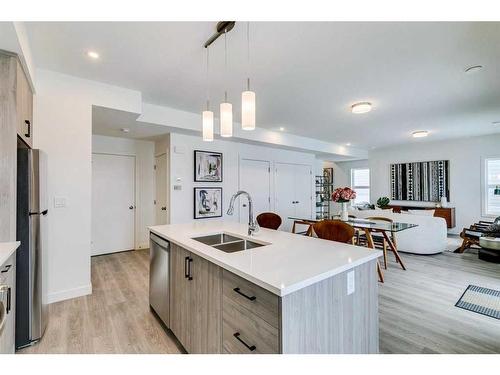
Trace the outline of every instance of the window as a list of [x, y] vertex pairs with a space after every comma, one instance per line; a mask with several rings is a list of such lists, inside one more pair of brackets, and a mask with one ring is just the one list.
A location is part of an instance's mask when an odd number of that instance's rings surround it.
[[351, 169], [351, 188], [356, 191], [357, 195], [355, 201], [354, 199], [354, 204], [365, 202], [370, 202], [370, 173], [369, 169]]
[[484, 212], [483, 212], [485, 216], [500, 216], [500, 195], [495, 195], [494, 193], [496, 188], [499, 187], [500, 189], [500, 157], [496, 158], [490, 158], [484, 159], [484, 181], [483, 204]]

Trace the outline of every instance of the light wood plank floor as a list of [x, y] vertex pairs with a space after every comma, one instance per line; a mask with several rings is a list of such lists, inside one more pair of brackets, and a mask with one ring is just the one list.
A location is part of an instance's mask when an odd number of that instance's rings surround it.
[[[392, 259], [385, 273], [386, 283], [380, 284], [380, 353], [500, 353], [500, 320], [453, 307], [469, 283], [500, 290], [500, 265], [480, 261], [475, 254], [460, 254], [445, 253], [433, 256], [402, 254], [408, 270], [402, 271]], [[21, 353], [180, 353], [182, 349], [171, 333], [167, 333], [149, 309], [148, 298], [148, 250], [141, 250], [96, 257], [92, 258], [92, 274], [93, 294], [83, 297], [50, 305], [50, 321], [45, 335], [39, 344], [22, 350]]]

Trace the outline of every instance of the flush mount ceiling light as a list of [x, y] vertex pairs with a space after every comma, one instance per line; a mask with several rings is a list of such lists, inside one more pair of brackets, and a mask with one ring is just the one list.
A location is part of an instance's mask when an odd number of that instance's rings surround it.
[[428, 131], [416, 131], [412, 133], [412, 137], [415, 138], [420, 138], [427, 137], [428, 135]]
[[125, 133], [129, 133], [130, 131], [130, 129], [126, 128], [121, 128], [120, 130]]
[[473, 65], [475, 66], [470, 66], [466, 68], [464, 70], [466, 74], [471, 74], [476, 73], [483, 69], [483, 66], [481, 65]]
[[360, 102], [353, 104], [351, 107], [351, 112], [354, 114], [361, 114], [370, 112], [372, 108], [372, 104], [369, 102]]
[[87, 56], [93, 59], [97, 59], [99, 58], [99, 54], [97, 52], [93, 51], [88, 51], [87, 54]]
[[286, 129], [284, 127], [280, 127], [279, 129], [280, 131], [284, 131]]
[[351, 146], [351, 143], [346, 143], [346, 146]]

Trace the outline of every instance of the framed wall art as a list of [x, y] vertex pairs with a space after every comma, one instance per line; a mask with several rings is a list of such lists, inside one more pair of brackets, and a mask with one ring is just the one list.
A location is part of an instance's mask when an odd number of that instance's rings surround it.
[[222, 217], [222, 187], [194, 187], [194, 219], [198, 219], [218, 217]]
[[223, 180], [222, 171], [223, 173], [223, 162], [222, 153], [208, 151], [194, 150], [194, 182], [222, 182]]

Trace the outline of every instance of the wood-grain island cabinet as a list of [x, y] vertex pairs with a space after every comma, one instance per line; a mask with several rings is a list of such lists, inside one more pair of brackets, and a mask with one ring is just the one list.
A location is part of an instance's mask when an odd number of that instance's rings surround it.
[[281, 297], [194, 254], [171, 242], [170, 259], [170, 318], [169, 327], [189, 353], [263, 353], [378, 353], [378, 304], [375, 260], [364, 263], [354, 268], [356, 293], [346, 295], [347, 276], [345, 272]]

